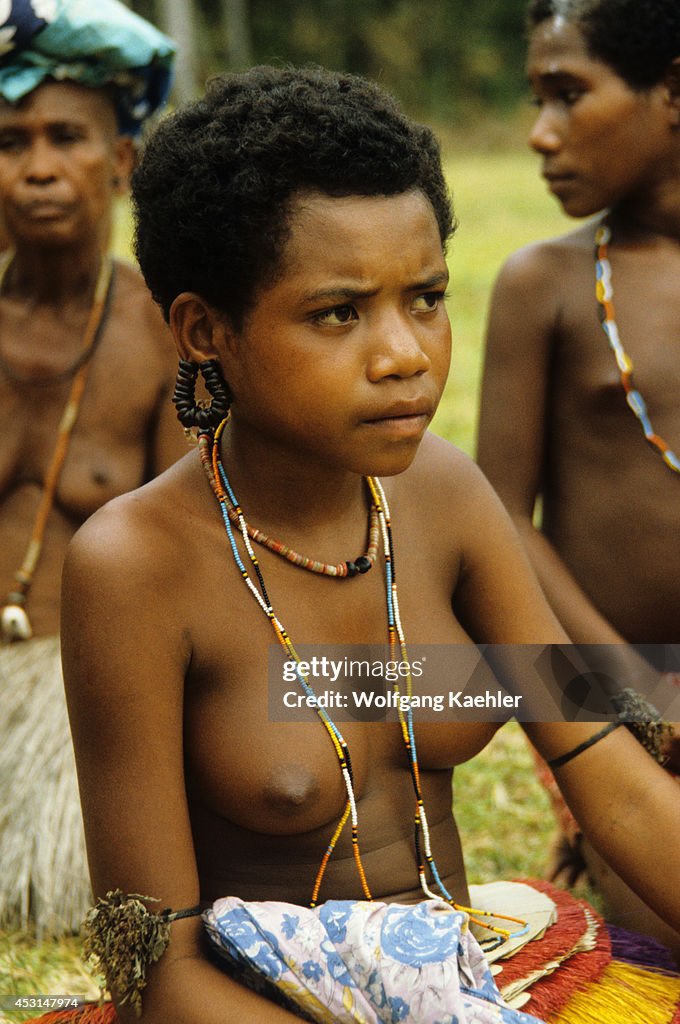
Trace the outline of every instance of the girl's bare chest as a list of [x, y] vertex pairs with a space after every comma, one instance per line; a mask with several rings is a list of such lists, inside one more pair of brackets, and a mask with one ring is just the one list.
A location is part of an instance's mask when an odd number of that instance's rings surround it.
[[648, 253], [628, 253], [610, 261], [605, 280], [596, 288], [595, 261], [590, 275], [581, 266], [581, 273], [565, 283], [553, 363], [553, 382], [559, 394], [561, 381], [573, 400], [585, 409], [606, 411], [621, 391], [623, 376], [632, 376], [633, 385], [642, 392], [649, 390], [662, 411], [671, 404], [677, 406], [677, 390], [680, 386], [680, 332], [678, 326], [678, 311], [680, 307], [680, 257], [672, 259], [672, 265], [663, 264]]
[[[301, 680], [289, 650], [283, 648], [270, 621], [241, 580], [212, 578], [202, 626], [206, 642], [189, 678], [187, 692], [187, 754], [204, 793], [221, 816], [246, 825], [267, 819], [270, 829], [312, 830], [340, 815], [346, 796], [336, 742], [339, 733], [349, 746], [356, 795], [359, 800], [388, 799], [381, 784], [387, 776], [400, 778], [409, 790], [408, 757], [396, 716], [366, 715], [349, 700], [353, 688], [390, 693], [394, 684], [385, 667], [390, 661], [385, 584], [379, 569], [354, 580], [313, 580], [302, 570], [276, 572], [267, 560], [267, 592], [280, 623], [299, 657], [306, 662]], [[418, 592], [400, 594], [400, 611], [405, 633], [421, 648], [423, 644], [458, 644], [467, 639], [453, 613], [446, 588], [422, 583]], [[454, 765], [470, 739], [450, 724], [440, 730], [420, 729], [419, 756], [423, 768]], [[323, 699], [323, 714], [318, 714], [308, 699], [310, 692]], [[363, 674], [365, 665], [374, 667], [368, 678]], [[225, 574], [231, 568], [225, 557]]]

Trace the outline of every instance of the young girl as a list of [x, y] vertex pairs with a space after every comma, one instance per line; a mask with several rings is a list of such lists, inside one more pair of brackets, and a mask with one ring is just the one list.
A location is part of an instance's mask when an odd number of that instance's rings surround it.
[[[539, 109], [529, 140], [542, 159], [542, 177], [569, 216], [593, 218], [568, 235], [526, 247], [509, 258], [497, 281], [490, 314], [479, 435], [479, 462], [513, 517], [553, 610], [574, 642], [590, 644], [640, 644], [661, 670], [676, 667], [663, 661], [680, 634], [676, 584], [680, 568], [680, 518], [677, 512], [680, 436], [678, 317], [680, 310], [680, 8], [675, 0], [534, 0], [529, 7], [528, 77]], [[646, 911], [622, 900], [622, 888], [595, 856], [591, 866], [612, 893], [612, 907], [626, 923], [659, 930]], [[634, 681], [641, 666], [622, 645], [618, 673]], [[680, 937], [661, 930], [680, 955]], [[532, 517], [539, 496], [543, 505], [540, 523]]]
[[[468, 897], [459, 839], [451, 813], [450, 769], [480, 751], [499, 726], [493, 722], [414, 723], [275, 720], [268, 712], [268, 667], [296, 661], [295, 644], [387, 645], [406, 664], [410, 643], [442, 645], [560, 643], [566, 639], [538, 588], [506, 512], [472, 461], [427, 431], [449, 370], [450, 332], [444, 300], [448, 274], [443, 252], [454, 224], [436, 142], [429, 131], [410, 122], [378, 88], [359, 79], [317, 70], [256, 70], [212, 81], [205, 98], [166, 119], [148, 145], [134, 180], [138, 253], [149, 287], [169, 319], [181, 359], [175, 402], [183, 423], [199, 428], [199, 447], [160, 478], [95, 514], [71, 546], [64, 577], [64, 658], [94, 890], [103, 899], [92, 922], [94, 948], [103, 951], [121, 1021], [133, 1020], [138, 992], [128, 924], [140, 906], [134, 892], [176, 912], [228, 898], [208, 920], [220, 947], [239, 942], [267, 976], [292, 991], [280, 972], [290, 942], [305, 953], [286, 959], [317, 993], [294, 1004], [320, 1020], [379, 1019], [351, 1009], [369, 997], [383, 1006], [381, 1020], [524, 1021], [527, 1016], [504, 1006], [468, 935], [466, 914], [452, 914], [449, 897], [465, 907]], [[595, 843], [658, 910], [680, 925], [679, 886], [680, 814], [674, 785], [617, 723], [527, 723], [525, 727], [542, 754], [554, 760], [567, 798]], [[144, 1023], [282, 1021], [294, 1015], [226, 975], [204, 949], [200, 919], [184, 916], [172, 922], [169, 949], [149, 970], [141, 1008]], [[431, 937], [395, 952], [390, 914], [410, 915], [405, 931]], [[317, 988], [326, 982], [342, 992], [341, 1009], [323, 1010]], [[649, 823], [661, 816], [668, 824], [668, 842], [658, 851]], [[348, 979], [349, 966], [369, 957], [364, 982]], [[209, 393], [206, 402], [195, 399], [199, 375]], [[315, 941], [316, 921], [325, 921], [327, 940]], [[299, 669], [300, 692], [307, 694], [307, 673]]]

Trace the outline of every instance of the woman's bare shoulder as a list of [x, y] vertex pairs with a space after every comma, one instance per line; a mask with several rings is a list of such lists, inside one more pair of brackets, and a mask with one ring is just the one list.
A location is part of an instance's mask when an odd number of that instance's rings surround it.
[[126, 259], [116, 258], [114, 262], [115, 271], [117, 282], [120, 288], [127, 293], [135, 295], [140, 294], [145, 294], [152, 302], [150, 294], [143, 277], [141, 273], [135, 264]]
[[136, 325], [137, 335], [134, 339], [137, 344], [150, 342], [160, 348], [160, 353], [173, 363], [175, 359], [174, 345], [172, 335], [159, 307], [153, 299], [143, 277], [137, 268], [124, 260], [115, 260], [115, 281], [114, 302], [112, 314], [116, 320], [124, 322], [128, 335], [131, 322]]
[[72, 538], [67, 555], [67, 572], [75, 565], [84, 565], [104, 571], [111, 566], [118, 568], [144, 565], [147, 569], [155, 563], [171, 565], [177, 560], [179, 546], [185, 537], [207, 488], [196, 453], [192, 451], [151, 481], [108, 502], [87, 519]]

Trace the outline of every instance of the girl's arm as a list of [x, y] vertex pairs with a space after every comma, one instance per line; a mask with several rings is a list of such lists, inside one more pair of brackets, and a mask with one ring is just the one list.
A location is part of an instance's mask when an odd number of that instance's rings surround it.
[[[173, 532], [165, 527], [162, 508], [152, 506], [153, 518], [141, 510], [150, 507], [132, 495], [117, 500], [95, 515], [74, 539], [66, 561], [63, 588], [63, 652], [66, 689], [75, 747], [91, 877], [96, 897], [116, 889], [159, 899], [149, 910], [182, 909], [199, 903], [199, 884], [185, 789], [183, 754], [184, 683], [193, 652], [186, 610], [192, 600]], [[230, 980], [201, 955], [201, 919], [190, 918], [172, 923], [170, 945], [157, 964], [149, 969], [148, 987], [143, 992], [143, 1024], [220, 1024], [297, 1019]], [[118, 999], [117, 1008], [122, 1022], [138, 1019]]]
[[[591, 843], [627, 884], [672, 927], [680, 930], [680, 791], [677, 783], [653, 759], [622, 725], [555, 770], [556, 778], [568, 804]], [[461, 511], [456, 527], [463, 530], [463, 574], [456, 596], [458, 613], [469, 634], [478, 643], [507, 645], [502, 652], [505, 670], [514, 672], [513, 660], [522, 667], [511, 684], [516, 693], [540, 684], [540, 680], [523, 675], [527, 663], [523, 645], [568, 644], [568, 640], [545, 601], [512, 523], [496, 495], [479, 473], [469, 467], [465, 480], [459, 481], [456, 490]], [[523, 721], [523, 728], [541, 755], [549, 761], [570, 752], [602, 730], [603, 722], [556, 721]]]
[[[619, 727], [554, 771], [556, 780], [570, 808], [592, 845], [638, 896], [672, 927], [680, 933], [680, 789], [676, 781], [653, 760], [625, 727]], [[540, 753], [548, 760], [561, 757], [601, 730], [603, 723], [526, 723], [523, 728]]]

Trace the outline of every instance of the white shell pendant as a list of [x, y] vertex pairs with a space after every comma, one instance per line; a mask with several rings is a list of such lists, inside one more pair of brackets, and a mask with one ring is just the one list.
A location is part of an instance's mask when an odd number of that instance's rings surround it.
[[32, 635], [32, 629], [27, 614], [22, 606], [15, 604], [8, 604], [2, 608], [0, 619], [0, 641], [6, 644], [17, 641], [29, 640]]

